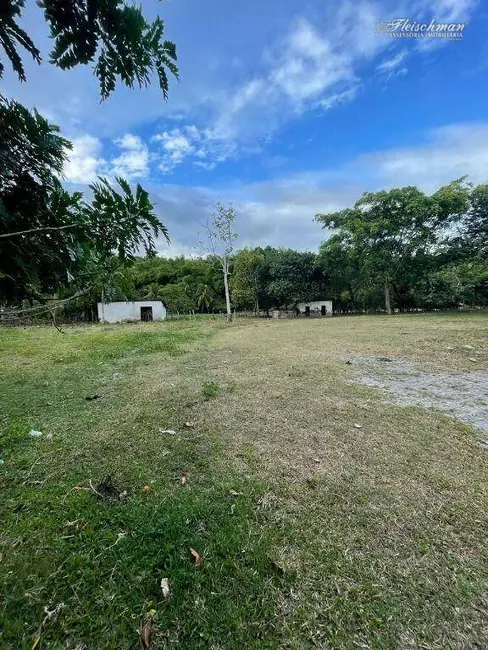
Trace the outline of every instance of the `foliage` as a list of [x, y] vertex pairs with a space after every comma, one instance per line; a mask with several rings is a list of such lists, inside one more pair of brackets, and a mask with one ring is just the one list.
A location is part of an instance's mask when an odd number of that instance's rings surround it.
[[457, 263], [447, 264], [429, 274], [420, 282], [416, 295], [416, 303], [424, 309], [436, 309], [455, 308], [461, 305], [488, 305], [488, 263], [466, 261]]
[[200, 294], [197, 298], [197, 306], [203, 314], [204, 311], [209, 312], [210, 308], [213, 303], [213, 297], [209, 288], [208, 285], [204, 285], [202, 289]]
[[116, 250], [121, 259], [129, 258], [133, 259], [138, 251], [144, 250], [148, 255], [152, 255], [155, 249], [155, 238], [162, 234], [169, 242], [167, 228], [161, 223], [154, 210], [154, 206], [150, 200], [148, 193], [138, 183], [134, 194], [127, 182], [121, 178], [115, 178], [122, 191], [119, 194], [105, 178], [89, 186], [93, 194], [92, 204], [85, 204], [84, 214], [92, 246], [96, 250], [107, 255]]
[[317, 258], [317, 264], [327, 279], [327, 298], [333, 299], [337, 310], [342, 311], [353, 311], [360, 306], [365, 307], [365, 296], [362, 290], [360, 270], [360, 257], [357, 251], [351, 247], [341, 235], [335, 234], [328, 240], [321, 244]]
[[[472, 304], [484, 303], [482, 295], [486, 261], [486, 210], [488, 194], [487, 186], [474, 187], [463, 177], [441, 188], [430, 196], [414, 187], [397, 188], [392, 190], [365, 194], [350, 208], [334, 213], [317, 215], [316, 219], [334, 232], [333, 236], [321, 246], [318, 263], [330, 281], [330, 297], [336, 301], [336, 307], [343, 311], [374, 310], [380, 307], [382, 292], [386, 312], [395, 307], [400, 310], [419, 308], [448, 308], [466, 301]], [[474, 254], [479, 258], [468, 273], [465, 263]]]
[[137, 260], [128, 272], [132, 286], [130, 297], [134, 299], [150, 299], [163, 300], [166, 304], [170, 313], [186, 313], [196, 311], [221, 311], [225, 309], [225, 303], [222, 274], [221, 270], [217, 266], [213, 258], [198, 259], [187, 259], [183, 257], [171, 258], [151, 257]]
[[[65, 157], [66, 141], [57, 135], [58, 130], [36, 114], [28, 115], [22, 107], [14, 105], [14, 110], [19, 116], [17, 134], [11, 133], [19, 142], [35, 121], [42, 129], [37, 138], [30, 139], [27, 147], [19, 146], [23, 167], [6, 155], [8, 163], [0, 172], [0, 297], [11, 300], [21, 297], [39, 298], [45, 293], [54, 293], [76, 279], [78, 283], [92, 271], [99, 275], [104, 267], [104, 260], [109, 260], [115, 250], [121, 260], [131, 260], [140, 249], [153, 253], [156, 237], [161, 234], [167, 238], [167, 232], [155, 213], [147, 192], [138, 184], [134, 193], [127, 182], [120, 178], [116, 179], [121, 191], [117, 191], [107, 180], [101, 179], [89, 186], [93, 197], [90, 203], [83, 200], [80, 192], [71, 194], [63, 188], [56, 174]], [[6, 110], [0, 118], [8, 122], [13, 111]]]
[[[0, 6], [0, 43], [15, 72], [21, 81], [26, 81], [25, 71], [21, 57], [17, 51], [17, 46], [22, 46], [33, 58], [36, 62], [40, 63], [41, 59], [40, 52], [26, 32], [16, 22], [21, 18], [23, 10], [25, 6], [25, 0], [7, 0]], [[5, 67], [0, 59], [0, 79], [2, 78]]]
[[[65, 70], [80, 65], [94, 64], [94, 71], [99, 81], [101, 98], [105, 99], [115, 90], [117, 79], [127, 86], [132, 87], [136, 84], [140, 87], [149, 85], [151, 73], [156, 74], [164, 98], [168, 96], [168, 71], [178, 78], [175, 44], [163, 39], [164, 23], [158, 16], [152, 23], [147, 22], [140, 7], [126, 4], [123, 0], [39, 0], [38, 5], [42, 9], [54, 43], [49, 62]], [[41, 60], [40, 53], [30, 37], [17, 23], [25, 7], [25, 0], [5, 0], [0, 11], [0, 43], [14, 70], [21, 81], [26, 81], [25, 70], [17, 47], [22, 46], [39, 64]], [[0, 60], [0, 79], [5, 67]]]
[[335, 213], [318, 215], [316, 219], [332, 230], [337, 230], [360, 255], [361, 270], [372, 282], [384, 285], [386, 310], [390, 310], [389, 290], [393, 284], [398, 284], [405, 273], [410, 271], [409, 265], [416, 265], [420, 259], [434, 242], [434, 226], [438, 217], [432, 199], [413, 186], [375, 193], [365, 193], [361, 199], [357, 201], [352, 209], [346, 209]]
[[472, 190], [470, 198], [471, 200], [471, 209], [467, 215], [464, 223], [463, 240], [463, 244], [469, 255], [476, 254], [482, 259], [488, 259], [488, 185], [479, 185]]
[[297, 302], [323, 299], [325, 288], [323, 283], [324, 278], [320, 270], [316, 265], [316, 254], [309, 252], [301, 252], [290, 249], [276, 249], [269, 247], [263, 250], [267, 264], [267, 273], [266, 292], [268, 305], [279, 308], [290, 308], [295, 306]]
[[[63, 188], [60, 180], [71, 144], [59, 135], [59, 128], [51, 124], [38, 113], [0, 96], [0, 299], [12, 302], [26, 298], [44, 300], [44, 295], [69, 291], [66, 286], [71, 283], [71, 293], [77, 295], [80, 290], [87, 295], [104, 275], [108, 284], [113, 284], [106, 271], [112, 267], [111, 257], [115, 251], [124, 264], [133, 260], [136, 253], [154, 254], [156, 237], [161, 235], [168, 239], [168, 233], [157, 217], [147, 192], [138, 184], [134, 191], [123, 178], [115, 179], [121, 191], [116, 191], [108, 180], [102, 179], [90, 186], [92, 201], [87, 203], [79, 192], [71, 194]], [[94, 70], [99, 80], [102, 100], [115, 89], [117, 78], [128, 87], [149, 85], [151, 72], [155, 72], [165, 99], [168, 93], [167, 70], [177, 76], [175, 46], [163, 39], [164, 25], [160, 17], [148, 24], [140, 8], [118, 0], [39, 0], [54, 43], [50, 62], [62, 69], [70, 69], [79, 64], [95, 63]], [[0, 11], [0, 44], [21, 81], [25, 80], [25, 70], [18, 48], [23, 47], [40, 63], [40, 54], [33, 42], [19, 24], [26, 0], [6, 0]], [[0, 79], [4, 71], [4, 64], [0, 62]]]
[[[228, 258], [231, 291], [234, 305], [238, 309], [268, 310], [275, 307], [293, 306], [299, 301], [326, 298], [327, 287], [325, 275], [317, 265], [315, 254], [268, 247], [264, 249], [245, 249]], [[216, 256], [207, 256], [206, 258], [186, 259], [182, 257], [174, 258], [155, 258], [138, 259], [129, 271], [133, 288], [132, 299], [148, 298], [164, 300], [170, 312], [211, 311], [221, 311], [226, 308], [221, 260]]]
[[263, 279], [263, 275], [265, 271], [265, 257], [263, 253], [256, 250], [245, 249], [238, 252], [235, 256], [233, 262], [233, 270], [231, 280], [231, 292], [234, 304], [239, 309], [254, 309], [259, 312], [259, 299], [262, 292]]

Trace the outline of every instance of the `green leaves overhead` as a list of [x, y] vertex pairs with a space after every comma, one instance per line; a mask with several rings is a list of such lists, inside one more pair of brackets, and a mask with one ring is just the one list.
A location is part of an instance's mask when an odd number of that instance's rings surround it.
[[[0, 96], [0, 299], [13, 301], [28, 297], [42, 300], [45, 293], [53, 294], [70, 281], [82, 290], [101, 282], [100, 277], [113, 275], [111, 267], [114, 252], [122, 263], [131, 262], [137, 253], [154, 254], [157, 236], [161, 235], [168, 240], [167, 230], [161, 223], [146, 191], [138, 184], [134, 192], [123, 178], [116, 179], [117, 187], [102, 177], [90, 186], [92, 200], [87, 203], [79, 192], [71, 193], [62, 188], [63, 167], [72, 144], [60, 136], [58, 127], [50, 123], [38, 113]], [[140, 7], [117, 0], [38, 0], [54, 42], [50, 62], [66, 71], [78, 65], [93, 65], [103, 100], [111, 94], [119, 81], [129, 87], [149, 85], [155, 75], [165, 99], [169, 93], [168, 72], [178, 78], [175, 45], [164, 39], [164, 23], [158, 16], [152, 23], [146, 20]], [[20, 48], [26, 50], [40, 64], [40, 51], [19, 24], [25, 7], [25, 0], [4, 0], [0, 7], [0, 56], [0, 79], [5, 71], [5, 56], [22, 82], [27, 80]]]
[[148, 193], [138, 184], [134, 194], [127, 182], [122, 178], [115, 179], [122, 191], [118, 192], [106, 179], [101, 178], [90, 186], [94, 196], [90, 204], [85, 204], [84, 213], [89, 231], [89, 235], [95, 248], [106, 252], [117, 251], [121, 259], [133, 259], [137, 253], [143, 251], [148, 255], [153, 254], [155, 247], [155, 239], [161, 234], [169, 243], [169, 236], [166, 228], [160, 221], [154, 210], [154, 206], [150, 201]]
[[[168, 97], [169, 87], [168, 73], [178, 78], [177, 58], [175, 45], [164, 38], [164, 23], [159, 16], [151, 23], [146, 20], [140, 7], [126, 4], [123, 0], [39, 0], [38, 4], [43, 10], [54, 44], [49, 61], [65, 71], [79, 65], [93, 64], [95, 74], [99, 81], [101, 98], [106, 99], [115, 89], [118, 81], [131, 88], [136, 85], [141, 88], [149, 85], [154, 74], [165, 99]], [[17, 50], [20, 45], [40, 64], [40, 53], [31, 39], [18, 24], [25, 6], [25, 0], [4, 0], [0, 12], [0, 44], [20, 80], [25, 81], [26, 77], [21, 55]], [[0, 59], [0, 79], [4, 70], [4, 65]]]
[[70, 142], [60, 136], [58, 127], [51, 124], [35, 111], [30, 112], [19, 103], [0, 97], [0, 274], [0, 296], [9, 299], [40, 296], [44, 292], [54, 292], [71, 278], [78, 277], [86, 271], [90, 255], [96, 258], [98, 263], [116, 252], [121, 260], [130, 261], [136, 253], [152, 254], [155, 249], [155, 240], [160, 235], [168, 239], [167, 231], [160, 221], [146, 191], [138, 184], [133, 192], [125, 180], [117, 179], [118, 188], [102, 178], [91, 186], [92, 202], [83, 201], [81, 192], [71, 193], [64, 189], [60, 180], [64, 163], [71, 147]]
[[72, 147], [70, 142], [59, 135], [59, 128], [49, 122], [36, 111], [29, 111], [18, 102], [4, 98], [0, 94], [0, 192], [6, 191], [10, 186], [24, 182], [32, 183], [39, 181], [48, 186], [55, 186], [61, 173], [69, 151]]
[[[26, 80], [25, 71], [21, 56], [18, 51], [19, 46], [27, 51], [38, 64], [41, 60], [40, 53], [30, 37], [17, 23], [21, 17], [25, 4], [25, 0], [4, 0], [0, 5], [0, 44], [9, 60], [14, 71], [22, 82]], [[5, 67], [0, 58], [0, 79], [2, 78]]]

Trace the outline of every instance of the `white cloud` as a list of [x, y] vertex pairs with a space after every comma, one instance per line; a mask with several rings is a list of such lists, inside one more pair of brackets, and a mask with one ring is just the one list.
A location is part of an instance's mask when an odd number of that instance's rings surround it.
[[407, 148], [394, 149], [358, 158], [360, 165], [375, 169], [376, 176], [386, 185], [403, 185], [414, 184], [430, 191], [442, 184], [464, 175], [468, 175], [475, 183], [487, 182], [488, 176], [488, 124], [481, 123], [477, 124], [454, 124], [432, 130], [428, 135], [428, 141], [424, 144]]
[[275, 66], [270, 72], [268, 79], [272, 89], [284, 93], [292, 103], [298, 105], [307, 100], [319, 97], [327, 90], [339, 82], [347, 82], [354, 79], [350, 58], [344, 53], [334, 49], [329, 39], [318, 33], [306, 20], [300, 19], [292, 30], [286, 43], [283, 54], [277, 61]]
[[146, 177], [149, 173], [149, 153], [147, 145], [142, 141], [140, 137], [128, 133], [113, 142], [121, 149], [122, 153], [111, 160], [111, 173], [115, 176], [122, 176], [130, 181], [137, 179]]
[[192, 126], [188, 126], [183, 129], [175, 128], [170, 131], [165, 131], [153, 137], [154, 141], [160, 143], [162, 152], [161, 157], [161, 161], [159, 165], [159, 169], [164, 172], [168, 172], [178, 165], [182, 163], [185, 158], [195, 152], [196, 146], [200, 139], [199, 130]]
[[154, 191], [164, 221], [168, 227], [173, 241], [178, 242], [177, 247], [165, 249], [166, 256], [184, 250], [194, 250], [199, 225], [212, 210], [216, 200], [234, 201], [238, 214], [236, 229], [239, 234], [238, 246], [284, 246], [304, 250], [315, 250], [326, 235], [313, 219], [316, 212], [332, 212], [352, 205], [366, 191], [374, 191], [413, 184], [430, 193], [454, 179], [466, 174], [475, 183], [488, 182], [488, 123], [474, 124], [454, 124], [435, 129], [427, 134], [424, 143], [412, 147], [392, 148], [354, 158], [339, 167], [292, 174], [261, 182], [225, 185], [213, 189], [170, 185], [155, 187]]
[[405, 49], [399, 52], [394, 56], [390, 58], [384, 59], [377, 67], [377, 72], [389, 74], [393, 72], [398, 72], [398, 67], [400, 70], [407, 69], [402, 65], [409, 52]]
[[122, 176], [130, 182], [136, 179], [147, 177], [149, 173], [149, 152], [146, 144], [137, 136], [128, 133], [113, 142], [120, 149], [121, 153], [109, 160], [103, 153], [103, 146], [101, 140], [90, 135], [86, 134], [72, 140], [73, 148], [69, 155], [69, 159], [64, 169], [66, 180], [71, 183], [86, 184], [93, 182], [100, 175], [107, 177]]
[[374, 30], [374, 24], [380, 17], [378, 6], [366, 0], [362, 2], [343, 2], [322, 28], [301, 17], [294, 20], [287, 34], [276, 42], [262, 57], [262, 74], [249, 79], [229, 93], [228, 101], [221, 101], [212, 130], [222, 140], [242, 142], [269, 137], [285, 122], [299, 114], [312, 110], [329, 110], [339, 104], [354, 99], [361, 85], [358, 69], [392, 43], [378, 37]]
[[65, 178], [68, 182], [84, 184], [90, 183], [96, 179], [97, 175], [102, 174], [106, 168], [106, 160], [101, 157], [102, 148], [102, 144], [99, 139], [89, 135], [85, 135], [72, 139], [73, 148], [69, 155], [69, 161], [65, 164], [64, 171]]
[[319, 101], [317, 105], [327, 110], [335, 106], [352, 100], [356, 97], [359, 87], [359, 85], [350, 88], [342, 92], [336, 93], [324, 98]]
[[195, 125], [188, 125], [183, 127], [174, 128], [169, 131], [165, 131], [154, 136], [152, 140], [160, 144], [160, 153], [156, 155], [160, 162], [158, 168], [164, 173], [170, 172], [187, 158], [191, 156], [197, 160], [193, 161], [195, 165], [208, 170], [213, 169], [219, 163], [231, 156], [235, 149], [234, 145], [220, 138], [218, 134], [208, 129], [200, 131]]

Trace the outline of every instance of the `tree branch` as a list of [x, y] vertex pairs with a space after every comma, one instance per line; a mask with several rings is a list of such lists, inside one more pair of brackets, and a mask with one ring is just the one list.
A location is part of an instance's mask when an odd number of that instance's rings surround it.
[[67, 229], [79, 226], [79, 224], [73, 223], [75, 224], [70, 224], [62, 226], [56, 227], [44, 227], [34, 228], [22, 231], [19, 231], [11, 233], [4, 233], [0, 234], [0, 238], [5, 238], [18, 236], [27, 234], [35, 232], [56, 231]]
[[2, 321], [6, 318], [11, 318], [15, 319], [19, 314], [31, 314], [36, 315], [47, 312], [51, 313], [51, 309], [55, 308], [81, 296], [85, 295], [91, 291], [93, 287], [91, 284], [88, 288], [77, 292], [71, 296], [64, 299], [46, 299], [49, 300], [56, 300], [56, 305], [49, 305], [45, 302], [35, 306], [22, 309], [4, 310], [0, 310], [0, 320]]

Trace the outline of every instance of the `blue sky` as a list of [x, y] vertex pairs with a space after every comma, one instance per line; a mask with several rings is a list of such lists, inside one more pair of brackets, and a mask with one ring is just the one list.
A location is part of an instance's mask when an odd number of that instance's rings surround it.
[[[163, 255], [194, 254], [200, 223], [217, 200], [234, 201], [238, 212], [239, 246], [271, 244], [315, 251], [325, 235], [313, 220], [314, 213], [335, 210], [351, 204], [365, 191], [415, 183], [428, 191], [467, 173], [474, 182], [488, 181], [488, 44], [485, 33], [488, 6], [475, 0], [417, 0], [413, 2], [250, 0], [143, 0], [144, 11], [150, 17], [159, 12], [166, 24], [166, 37], [177, 44], [181, 81], [171, 83], [169, 102], [164, 102], [156, 87], [142, 90], [120, 88], [108, 100], [100, 104], [97, 82], [87, 67], [64, 73], [45, 62], [41, 67], [29, 63], [27, 84], [19, 84], [12, 74], [7, 74], [3, 84], [6, 91], [59, 124], [75, 146], [66, 169], [66, 184], [74, 189], [85, 186], [100, 174], [111, 176], [120, 174], [149, 189], [173, 242], [170, 247], [160, 241], [159, 248]], [[466, 22], [462, 40], [394, 38], [376, 32], [375, 23], [398, 17], [421, 22]], [[46, 54], [50, 49], [46, 26], [33, 0], [29, 0], [24, 24]]]

